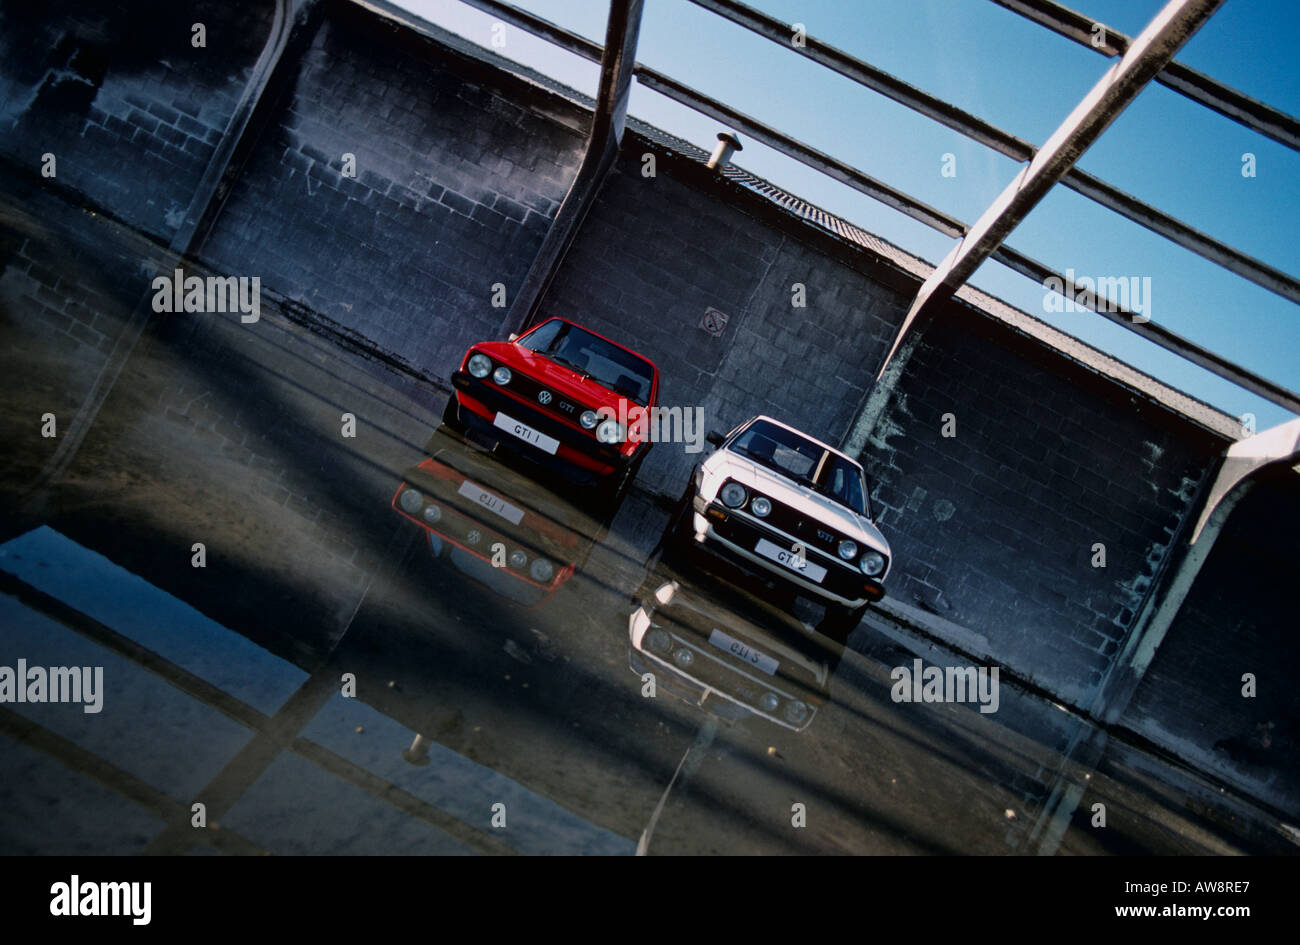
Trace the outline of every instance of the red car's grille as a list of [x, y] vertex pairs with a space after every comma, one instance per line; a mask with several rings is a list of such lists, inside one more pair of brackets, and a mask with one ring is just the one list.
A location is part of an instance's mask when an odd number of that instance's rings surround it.
[[565, 418], [578, 425], [581, 414], [591, 408], [559, 392], [553, 388], [545, 386], [532, 378], [515, 372], [506, 389], [527, 400], [540, 409], [557, 416]]

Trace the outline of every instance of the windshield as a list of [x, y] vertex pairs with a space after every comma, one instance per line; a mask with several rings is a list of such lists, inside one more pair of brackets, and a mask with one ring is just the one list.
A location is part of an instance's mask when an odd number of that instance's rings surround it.
[[649, 404], [653, 380], [653, 369], [648, 362], [632, 353], [562, 319], [552, 318], [518, 340], [520, 345], [592, 379], [642, 405]]
[[730, 444], [729, 448], [786, 477], [833, 499], [851, 510], [869, 518], [866, 486], [861, 469], [845, 457], [836, 455], [815, 442], [791, 430], [759, 419], [753, 423]]

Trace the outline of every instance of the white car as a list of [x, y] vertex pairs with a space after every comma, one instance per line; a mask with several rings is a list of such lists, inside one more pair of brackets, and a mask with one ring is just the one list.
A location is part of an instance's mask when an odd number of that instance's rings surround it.
[[819, 629], [842, 643], [870, 605], [884, 596], [883, 584], [891, 567], [890, 545], [871, 519], [868, 490], [861, 464], [834, 448], [770, 417], [759, 415], [725, 435], [710, 434], [708, 440], [719, 448], [695, 471], [665, 533], [666, 544], [712, 554], [752, 575], [826, 605], [826, 618]]

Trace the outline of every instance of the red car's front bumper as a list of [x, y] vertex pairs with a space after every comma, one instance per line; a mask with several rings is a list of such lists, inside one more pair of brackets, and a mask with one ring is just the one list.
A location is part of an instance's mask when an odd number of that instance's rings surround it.
[[[570, 425], [541, 410], [535, 405], [504, 388], [473, 377], [466, 372], [456, 370], [451, 377], [460, 410], [461, 422], [537, 460], [558, 459], [600, 480], [624, 469], [635, 457], [644, 444], [623, 444], [619, 446], [599, 443], [589, 432]], [[504, 432], [493, 425], [496, 415], [501, 411], [556, 440], [560, 443], [553, 456]]]

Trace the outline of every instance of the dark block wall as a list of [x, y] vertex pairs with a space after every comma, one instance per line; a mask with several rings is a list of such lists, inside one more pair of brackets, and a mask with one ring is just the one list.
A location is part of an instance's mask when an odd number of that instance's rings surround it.
[[[875, 489], [880, 525], [893, 544], [897, 565], [888, 585], [891, 596], [935, 611], [988, 637], [991, 653], [1076, 704], [1086, 704], [1116, 653], [1210, 461], [1226, 443], [996, 322], [954, 305], [928, 324], [861, 458]], [[1105, 568], [1093, 567], [1093, 544], [1105, 545]], [[945, 414], [952, 414], [954, 436], [944, 436]]]
[[[825, 252], [790, 235], [802, 228], [788, 219], [779, 227], [747, 211], [745, 200], [719, 200], [716, 181], [701, 178], [699, 165], [686, 169], [657, 153], [655, 177], [643, 177], [641, 155], [656, 148], [636, 135], [627, 136], [620, 161], [603, 188], [541, 307], [540, 317], [564, 314], [648, 356], [661, 370], [660, 404], [702, 409], [706, 429], [726, 430], [756, 414], [767, 413], [834, 444], [848, 425], [905, 310], [905, 297], [866, 272], [864, 260]], [[691, 468], [709, 453], [688, 454], [681, 443], [664, 443], [655, 446], [638, 480], [643, 487], [676, 497], [681, 492]], [[709, 307], [729, 317], [722, 335], [715, 337], [699, 326]], [[793, 284], [802, 283], [805, 306], [795, 307]]]
[[[44, 153], [56, 156], [56, 175], [49, 184], [75, 192], [156, 238], [168, 239], [175, 233], [267, 38], [274, 6], [267, 0], [236, 4], [207, 0], [184, 4], [155, 0], [88, 3], [83, 0], [57, 0], [36, 4], [7, 0], [0, 7], [0, 154], [19, 167], [39, 174]], [[201, 22], [206, 30], [206, 47], [193, 47], [191, 27]]]
[[[1281, 810], [1300, 810], [1300, 661], [1294, 593], [1300, 585], [1300, 476], [1288, 468], [1263, 474], [1232, 512], [1150, 666], [1123, 722], [1178, 754], [1221, 771], [1231, 781], [1262, 784], [1267, 795]], [[1257, 693], [1252, 699], [1243, 695], [1243, 674], [1254, 674]]]
[[[433, 374], [447, 376], [470, 343], [497, 336], [507, 310], [493, 307], [493, 284], [504, 284], [508, 301], [519, 286], [579, 163], [586, 138], [576, 127], [584, 118], [572, 105], [569, 125], [531, 109], [527, 100], [554, 97], [516, 82], [506, 92], [465, 79], [463, 63], [447, 61], [452, 52], [346, 4], [333, 3], [283, 96], [275, 116], [245, 168], [204, 251], [205, 260], [223, 271], [250, 276]], [[343, 176], [343, 154], [355, 155], [356, 178]]]

